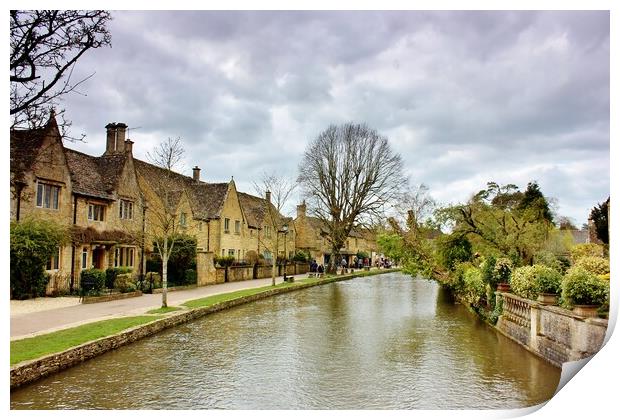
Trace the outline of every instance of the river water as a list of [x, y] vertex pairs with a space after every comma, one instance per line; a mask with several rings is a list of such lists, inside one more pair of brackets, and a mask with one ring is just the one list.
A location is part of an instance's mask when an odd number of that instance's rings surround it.
[[214, 314], [113, 351], [11, 393], [11, 409], [401, 409], [518, 408], [538, 404], [551, 398], [558, 384], [561, 371], [533, 355], [481, 322], [462, 305], [454, 304], [446, 293], [433, 282], [396, 273], [391, 273], [320, 286], [269, 298]]

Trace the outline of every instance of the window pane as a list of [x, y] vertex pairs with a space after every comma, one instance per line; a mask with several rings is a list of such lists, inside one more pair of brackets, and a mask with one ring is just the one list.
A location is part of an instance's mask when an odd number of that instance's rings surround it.
[[119, 204], [119, 218], [123, 219], [123, 214], [124, 202], [122, 199]]
[[41, 207], [43, 202], [43, 193], [44, 185], [40, 183], [37, 186], [37, 204], [35, 204], [39, 207]]
[[52, 187], [53, 195], [53, 207], [54, 209], [58, 209], [58, 205], [59, 187], [54, 186], [56, 187]]
[[50, 204], [51, 186], [49, 185], [45, 185], [44, 202], [44, 207], [46, 208], [50, 208]]
[[93, 219], [93, 207], [94, 206], [90, 205], [88, 207], [88, 219], [91, 220]]

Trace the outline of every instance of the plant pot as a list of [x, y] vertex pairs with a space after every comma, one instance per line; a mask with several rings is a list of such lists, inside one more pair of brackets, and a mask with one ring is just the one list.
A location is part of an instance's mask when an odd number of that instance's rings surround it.
[[576, 315], [586, 318], [591, 318], [598, 317], [598, 310], [599, 306], [597, 305], [575, 305], [573, 309], [573, 313]]
[[509, 292], [510, 290], [510, 284], [508, 283], [499, 283], [497, 286], [497, 291], [502, 292]]
[[538, 295], [537, 301], [542, 304], [545, 305], [556, 305], [557, 303], [557, 294], [543, 293], [542, 293]]

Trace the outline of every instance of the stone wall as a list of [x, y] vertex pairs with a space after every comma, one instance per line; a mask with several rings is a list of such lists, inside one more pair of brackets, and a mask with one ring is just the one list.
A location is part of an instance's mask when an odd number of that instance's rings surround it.
[[604, 342], [608, 321], [600, 318], [585, 318], [578, 316], [567, 310], [556, 306], [548, 306], [508, 293], [498, 293], [498, 300], [502, 300], [503, 310], [496, 327], [499, 331], [556, 366], [561, 366], [565, 362], [579, 360], [593, 355], [600, 349]]
[[253, 279], [253, 265], [244, 265], [242, 266], [234, 266], [228, 267], [228, 276], [227, 281], [232, 282], [246, 280]]

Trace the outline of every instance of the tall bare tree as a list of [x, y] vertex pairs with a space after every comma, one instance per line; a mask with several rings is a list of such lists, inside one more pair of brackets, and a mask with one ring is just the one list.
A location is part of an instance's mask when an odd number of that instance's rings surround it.
[[311, 213], [322, 221], [329, 235], [328, 239], [331, 246], [330, 271], [335, 272], [336, 255], [338, 255], [353, 227], [373, 217], [382, 217], [386, 206], [391, 204], [398, 196], [407, 181], [403, 175], [403, 164], [400, 155], [392, 151], [387, 138], [363, 124], [348, 123], [340, 126], [331, 125], [307, 146], [300, 164], [298, 180], [302, 186]]
[[147, 158], [152, 164], [164, 169], [158, 176], [154, 176], [147, 180], [157, 197], [156, 202], [152, 202], [148, 209], [150, 215], [149, 222], [156, 248], [162, 262], [162, 307], [167, 307], [168, 262], [178, 236], [180, 226], [178, 205], [180, 196], [183, 192], [183, 188], [176, 180], [178, 174], [174, 172], [182, 166], [185, 152], [179, 137], [175, 138], [169, 138], [158, 145], [152, 153], [147, 153]]
[[12, 127], [26, 126], [30, 128], [40, 127], [47, 121], [50, 108], [56, 105], [59, 97], [70, 92], [76, 92], [78, 87], [92, 75], [76, 81], [72, 80], [72, 74], [76, 63], [88, 50], [111, 45], [111, 36], [106, 26], [111, 19], [110, 12], [99, 10], [92, 11], [76, 10], [10, 10], [10, 111]]
[[[262, 197], [269, 197], [269, 200], [265, 203], [266, 207], [265, 211], [264, 222], [268, 224], [269, 229], [274, 233], [267, 234], [264, 232], [260, 239], [261, 245], [272, 254], [272, 285], [275, 285], [275, 280], [277, 269], [277, 258], [280, 245], [280, 234], [285, 233], [284, 241], [288, 232], [283, 230], [287, 219], [282, 216], [282, 213], [293, 192], [296, 187], [295, 183], [274, 173], [263, 173], [260, 181], [254, 183], [254, 188], [257, 194]], [[285, 261], [287, 257], [285, 254]]]

